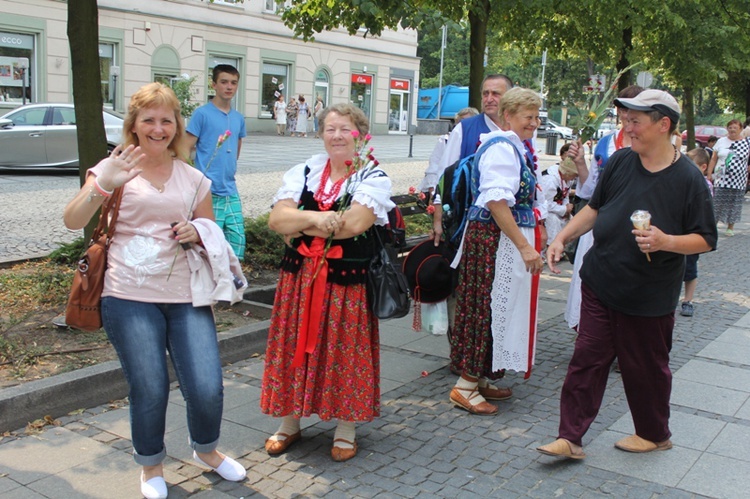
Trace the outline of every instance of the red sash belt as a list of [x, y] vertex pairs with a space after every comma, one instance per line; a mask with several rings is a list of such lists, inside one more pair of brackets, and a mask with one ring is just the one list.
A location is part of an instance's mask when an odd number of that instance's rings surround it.
[[341, 246], [332, 246], [325, 252], [326, 239], [315, 237], [312, 242], [310, 247], [303, 241], [298, 248], [298, 252], [305, 257], [313, 259], [313, 267], [317, 272], [314, 281], [307, 284], [303, 291], [302, 301], [305, 305], [293, 361], [293, 367], [302, 367], [304, 356], [313, 352], [316, 346], [320, 331], [324, 306], [324, 298], [328, 272], [328, 259], [339, 259], [343, 257], [343, 250]]
[[[540, 274], [532, 275], [530, 313], [528, 354], [528, 364], [524, 379], [528, 379], [531, 374], [533, 364], [536, 330], [536, 324], [538, 301], [539, 286], [540, 280]], [[537, 223], [534, 228], [534, 247], [537, 252], [541, 252], [542, 247], [541, 232], [539, 221], [540, 212], [535, 207], [534, 212]]]

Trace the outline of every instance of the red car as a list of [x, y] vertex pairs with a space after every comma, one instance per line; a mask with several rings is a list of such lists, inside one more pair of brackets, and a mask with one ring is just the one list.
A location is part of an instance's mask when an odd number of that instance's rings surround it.
[[[699, 125], [694, 127], [696, 146], [702, 147], [706, 147], [708, 138], [713, 135], [719, 138], [723, 137], [727, 135], [727, 130], [725, 127], [710, 125]], [[687, 130], [681, 134], [683, 144], [687, 144]]]

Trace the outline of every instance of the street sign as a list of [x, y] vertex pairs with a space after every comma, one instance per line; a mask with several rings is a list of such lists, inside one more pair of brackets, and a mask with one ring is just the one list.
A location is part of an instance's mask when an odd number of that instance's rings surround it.
[[[584, 91], [591, 92], [595, 91], [600, 92], [604, 92], [606, 88], [606, 79], [605, 75], [596, 74], [589, 76], [589, 85], [584, 87]], [[585, 90], [586, 88], [590, 88], [590, 90]]]
[[644, 88], [648, 88], [653, 82], [653, 75], [649, 72], [641, 72], [637, 75], [636, 82], [638, 85]]

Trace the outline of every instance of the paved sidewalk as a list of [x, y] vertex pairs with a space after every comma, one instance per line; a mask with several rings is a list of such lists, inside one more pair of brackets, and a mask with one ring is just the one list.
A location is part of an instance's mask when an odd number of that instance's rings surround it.
[[[562, 276], [543, 275], [537, 365], [529, 381], [511, 373], [503, 383], [514, 387], [515, 397], [499, 404], [500, 414], [492, 417], [472, 416], [451, 406], [447, 396], [456, 378], [447, 371], [447, 339], [411, 331], [411, 317], [382, 322], [382, 414], [372, 422], [358, 425], [359, 456], [345, 463], [333, 463], [329, 454], [335, 423], [304, 419], [303, 440], [281, 457], [270, 458], [263, 449], [264, 439], [274, 431], [278, 423], [258, 411], [263, 359], [254, 357], [226, 367], [224, 418], [221, 449], [248, 467], [248, 480], [238, 484], [226, 482], [194, 465], [188, 449], [184, 408], [179, 391], [174, 389], [168, 413], [166, 476], [171, 498], [290, 497], [693, 497], [746, 498], [750, 489], [750, 318], [748, 247], [750, 227], [742, 222], [733, 238], [720, 237], [720, 250], [700, 257], [695, 317], [677, 316], [671, 365], [674, 373], [671, 423], [675, 448], [642, 456], [614, 450], [613, 442], [633, 431], [619, 375], [612, 372], [601, 412], [583, 442], [589, 458], [581, 462], [566, 462], [540, 455], [533, 449], [557, 436], [559, 392], [576, 337], [564, 324], [563, 314], [571, 265], [565, 264]], [[4, 498], [113, 498], [138, 497], [138, 466], [132, 461], [127, 406], [119, 402], [83, 410], [60, 419], [60, 427], [49, 427], [39, 435], [24, 435], [22, 429], [0, 440], [0, 495]]]

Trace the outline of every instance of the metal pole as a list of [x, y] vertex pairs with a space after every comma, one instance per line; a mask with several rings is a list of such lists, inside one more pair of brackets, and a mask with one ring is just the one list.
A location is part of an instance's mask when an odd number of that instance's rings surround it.
[[409, 145], [409, 152], [408, 157], [410, 158], [414, 157], [413, 156], [412, 152], [413, 144], [414, 127], [410, 126], [409, 131], [410, 140]]
[[117, 95], [117, 76], [113, 74], [113, 101], [112, 103], [113, 111], [116, 111]]
[[543, 106], [546, 110], [546, 99], [544, 96], [544, 82], [545, 70], [547, 54], [547, 50], [545, 49], [543, 53], [542, 60], [542, 71], [541, 78], [540, 93], [543, 100], [544, 106]]
[[444, 25], [442, 28], [442, 32], [441, 51], [440, 62], [439, 85], [438, 99], [437, 112], [436, 119], [441, 119], [442, 97], [442, 85], [443, 75], [444, 53], [445, 46], [446, 44], [447, 26]]
[[22, 105], [26, 105], [26, 69], [22, 69]]
[[112, 107], [113, 111], [116, 111], [117, 103], [117, 80], [120, 73], [120, 67], [117, 65], [111, 65], [110, 68], [110, 73], [113, 79], [113, 96]]

